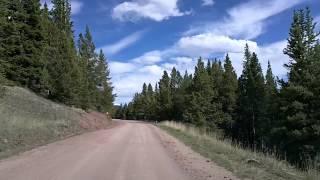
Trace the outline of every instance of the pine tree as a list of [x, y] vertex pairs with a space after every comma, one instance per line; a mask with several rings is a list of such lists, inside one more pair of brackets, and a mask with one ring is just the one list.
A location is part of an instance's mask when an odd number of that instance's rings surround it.
[[[71, 14], [70, 13], [71, 9], [65, 7], [68, 3], [67, 1], [57, 0], [52, 0], [53, 8], [49, 13], [49, 19], [47, 14], [42, 16], [46, 16], [47, 22], [47, 27], [45, 27], [45, 32], [47, 35], [46, 43], [47, 45], [44, 55], [47, 59], [47, 65], [48, 73], [50, 77], [50, 90], [51, 92], [49, 97], [56, 100], [64, 103], [70, 105], [80, 106], [80, 88], [79, 84], [81, 84], [81, 68], [80, 68], [74, 44], [72, 29], [72, 23], [70, 19]], [[65, 31], [67, 30], [61, 24], [68, 24], [70, 32]]]
[[[44, 4], [44, 8], [40, 9], [40, 0], [14, 0], [10, 1], [6, 0], [2, 0], [0, 6], [0, 68], [1, 80], [7, 78], [16, 84], [28, 87], [40, 94], [68, 105], [74, 105], [86, 109], [92, 105], [88, 100], [95, 100], [94, 107], [99, 108], [102, 106], [103, 112], [107, 109], [111, 111], [112, 103], [114, 99], [113, 90], [109, 77], [110, 73], [105, 60], [104, 56], [100, 56], [101, 61], [97, 62], [96, 57], [94, 44], [88, 27], [86, 28], [85, 41], [87, 57], [87, 64], [83, 63], [82, 59], [78, 58], [74, 43], [71, 16], [71, 6], [69, 0], [52, 0], [53, 8], [49, 13], [47, 4]], [[99, 91], [97, 87], [99, 85], [103, 86], [103, 91]], [[89, 93], [88, 88], [93, 93]]]
[[176, 117], [176, 119], [182, 121], [186, 122], [187, 121], [184, 117], [184, 113], [188, 107], [188, 98], [191, 91], [192, 80], [193, 80], [192, 74], [189, 75], [187, 71], [185, 71], [184, 75], [181, 82], [180, 88], [178, 89], [176, 94], [174, 98], [176, 113], [175, 111]]
[[147, 120], [155, 120], [156, 118], [156, 102], [155, 91], [154, 93], [153, 88], [151, 84], [149, 82], [147, 90], [147, 106], [146, 108]]
[[136, 93], [133, 99], [133, 110], [134, 118], [137, 120], [146, 120], [146, 108], [145, 110], [146, 103], [144, 97], [142, 93]]
[[222, 95], [222, 87], [225, 82], [223, 82], [223, 76], [224, 72], [221, 61], [218, 61], [216, 58], [215, 61], [212, 63], [211, 74], [209, 74], [212, 82], [212, 86], [214, 94], [214, 96], [212, 104], [215, 112], [215, 116], [213, 118], [215, 122], [215, 125], [220, 126], [224, 124], [225, 120], [223, 116], [222, 107], [223, 100]]
[[289, 75], [288, 82], [282, 81], [281, 98], [281, 122], [278, 128], [275, 128], [275, 134], [282, 139], [278, 142], [280, 149], [286, 153], [288, 159], [301, 164], [302, 160], [297, 158], [297, 154], [303, 159], [313, 159], [316, 155], [320, 148], [318, 142], [310, 139], [320, 139], [318, 134], [315, 129], [319, 129], [318, 120], [313, 117], [318, 117], [316, 112], [319, 106], [312, 103], [318, 99], [316, 95], [319, 91], [313, 83], [315, 78], [319, 72], [314, 65], [318, 62], [317, 51], [316, 50], [317, 46], [316, 42], [317, 34], [315, 31], [315, 25], [308, 9], [306, 11], [302, 10], [294, 12], [293, 21], [290, 30], [287, 47], [284, 51], [290, 58], [290, 63], [286, 65], [289, 70]]
[[24, 16], [23, 8], [21, 2], [17, 0], [11, 1], [7, 0], [5, 1], [1, 1], [1, 26], [0, 31], [1, 35], [0, 42], [1, 42], [0, 47], [0, 63], [4, 70], [5, 75], [8, 79], [13, 80], [15, 72], [14, 71], [16, 67], [14, 64], [19, 60], [23, 51], [23, 48], [21, 48], [22, 40], [20, 34], [20, 30], [23, 24]]
[[277, 126], [279, 118], [279, 94], [276, 79], [274, 75], [273, 74], [270, 62], [268, 60], [268, 66], [265, 79], [265, 101], [264, 99], [265, 107], [265, 121], [260, 125], [264, 128], [261, 128], [260, 136], [263, 136], [263, 138], [265, 142], [263, 142], [264, 144], [270, 146], [272, 143], [272, 135], [270, 131], [270, 129]]
[[149, 82], [147, 90], [147, 95], [148, 97], [152, 97], [154, 94], [153, 88], [151, 84]]
[[251, 146], [251, 147], [255, 147], [257, 143], [262, 140], [258, 137], [261, 127], [262, 123], [263, 125], [265, 108], [264, 99], [265, 95], [264, 90], [264, 78], [260, 64], [256, 54], [254, 53], [250, 53], [248, 45], [246, 45], [245, 52], [245, 58], [243, 74], [241, 76], [239, 80], [239, 100], [238, 104], [239, 108], [239, 113], [237, 121], [237, 134], [244, 143]]
[[73, 24], [71, 20], [71, 5], [69, 1], [70, 0], [52, 0], [53, 8], [51, 12], [52, 18], [53, 16], [53, 21], [57, 26], [57, 27], [65, 33], [67, 37], [73, 36], [73, 32], [72, 30]]
[[250, 71], [251, 56], [251, 52], [250, 52], [248, 44], [246, 44], [245, 48], [244, 59], [242, 75], [240, 77], [238, 81], [238, 90], [237, 111], [237, 116], [234, 128], [233, 129], [233, 138], [239, 141], [244, 142], [248, 145], [248, 138], [249, 134], [247, 128], [250, 124], [249, 120], [247, 119], [249, 115], [248, 108], [249, 101], [247, 100], [249, 99], [248, 94], [248, 79], [250, 74], [249, 69]]
[[9, 21], [11, 17], [9, 16], [8, 5], [8, 0], [4, 0], [0, 1], [0, 41], [0, 84], [3, 84], [5, 80], [6, 74], [6, 69], [8, 69], [8, 62], [5, 60], [7, 59], [6, 54], [6, 48], [7, 44], [5, 42], [5, 36], [7, 35], [6, 28], [9, 24], [8, 19]]
[[160, 120], [170, 120], [172, 117], [172, 111], [171, 113], [172, 107], [172, 100], [170, 84], [170, 78], [167, 72], [168, 71], [164, 71], [162, 78], [159, 83], [159, 87], [158, 106], [158, 110], [160, 118]]
[[[20, 63], [25, 64], [29, 64], [30, 67], [25, 67], [25, 73], [27, 73], [23, 79], [28, 78], [28, 86], [33, 89], [40, 89], [40, 84], [42, 76], [43, 69], [44, 67], [44, 63], [41, 58], [43, 43], [44, 45], [44, 38], [42, 32], [40, 3], [39, 0], [25, 0], [21, 2], [26, 15], [25, 21], [25, 25], [23, 28], [23, 35], [22, 40], [24, 49], [24, 53], [23, 57], [25, 57], [25, 61]], [[21, 75], [24, 76], [24, 73]]]
[[220, 110], [218, 104], [214, 100], [217, 96], [217, 90], [213, 88], [212, 79], [204, 65], [204, 64], [201, 58], [199, 58], [197, 65], [195, 68], [195, 72], [191, 87], [190, 88], [190, 94], [188, 98], [188, 107], [184, 113], [184, 117], [187, 122], [192, 123], [198, 126], [203, 126], [207, 125], [211, 128], [216, 128], [216, 122], [220, 117]]
[[220, 94], [222, 106], [223, 116], [223, 121], [220, 126], [223, 130], [224, 128], [226, 135], [230, 135], [232, 127], [233, 127], [233, 119], [235, 118], [235, 114], [237, 97], [238, 82], [236, 73], [232, 65], [232, 63], [230, 59], [228, 54], [227, 54], [225, 59], [224, 66], [224, 72], [223, 74]]
[[310, 106], [310, 117], [308, 129], [312, 130], [307, 132], [309, 133], [306, 135], [308, 138], [307, 142], [303, 142], [305, 147], [309, 147], [308, 150], [309, 154], [309, 158], [313, 160], [317, 163], [319, 168], [320, 162], [319, 156], [320, 148], [320, 135], [316, 132], [320, 132], [320, 45], [318, 41], [318, 44], [314, 47], [314, 51], [310, 57], [310, 61], [312, 62], [311, 69], [311, 73], [313, 77], [310, 83], [310, 89], [313, 93], [313, 97], [309, 103], [310, 103], [309, 108]]
[[261, 143], [263, 140], [259, 133], [263, 128], [263, 124], [265, 120], [264, 117], [265, 110], [265, 106], [264, 99], [265, 101], [264, 82], [264, 76], [262, 72], [262, 69], [256, 54], [254, 53], [253, 52], [251, 63], [250, 71], [251, 73], [249, 77], [249, 86], [248, 91], [251, 102], [250, 104], [252, 112], [251, 111], [252, 132], [252, 138], [251, 142], [254, 143]]
[[142, 92], [143, 97], [144, 96], [147, 96], [147, 86], [145, 82], [143, 85]]
[[313, 18], [311, 14], [311, 11], [309, 7], [307, 7], [305, 11], [305, 20], [304, 24], [305, 34], [305, 42], [307, 49], [307, 53], [310, 54], [311, 54], [316, 51], [315, 50], [316, 45], [319, 41], [319, 38], [317, 41], [317, 38], [320, 33], [315, 31], [317, 23], [315, 23]]
[[7, 16], [9, 15], [8, 8], [8, 0], [3, 0], [1, 1], [0, 2], [0, 36], [0, 66], [2, 70], [3, 71], [4, 71], [4, 67], [5, 63], [6, 63], [4, 59], [5, 57], [5, 48], [6, 44], [4, 42], [4, 36], [6, 35], [5, 28], [7, 25], [8, 27], [8, 20], [11, 18]]
[[44, 7], [41, 11], [41, 20], [42, 32], [44, 39], [43, 46], [43, 50], [41, 54], [41, 60], [42, 58], [44, 64], [43, 65], [41, 83], [40, 81], [41, 87], [41, 91], [40, 93], [45, 96], [48, 96], [52, 88], [52, 83], [50, 74], [49, 70], [49, 66], [51, 62], [51, 58], [56, 56], [57, 52], [55, 47], [54, 47], [51, 39], [54, 33], [52, 33], [53, 31], [57, 32], [57, 29], [52, 22], [49, 14], [49, 10], [47, 4], [45, 2]]
[[110, 75], [110, 71], [108, 67], [108, 63], [106, 58], [102, 50], [100, 50], [100, 52], [98, 56], [97, 65], [95, 69], [95, 77], [97, 85], [98, 91], [97, 99], [96, 100], [97, 104], [96, 105], [98, 110], [102, 112], [111, 112], [115, 96], [113, 93], [113, 89], [112, 85], [110, 81], [111, 80]]
[[213, 74], [212, 73], [212, 68], [211, 61], [208, 59], [206, 68], [209, 75]]
[[[88, 26], [86, 26], [85, 34], [84, 35], [80, 34], [79, 37], [78, 46], [80, 59], [82, 66], [83, 76], [84, 82], [83, 93], [88, 96], [82, 101], [87, 102], [88, 106], [89, 107], [96, 108], [98, 96], [97, 85], [98, 87], [99, 83], [96, 76], [99, 76], [99, 72], [96, 72], [97, 56], [95, 52], [95, 47], [91, 33]], [[101, 83], [100, 81], [100, 85], [102, 85]]]
[[[80, 73], [81, 84], [79, 85], [80, 87], [80, 105], [82, 109], [87, 109], [91, 106], [90, 93], [89, 87], [89, 83], [88, 66], [87, 57], [84, 56], [82, 52], [85, 51], [85, 41], [83, 36], [80, 32], [79, 37], [78, 44], [79, 62], [79, 66], [81, 74]], [[101, 65], [100, 68], [102, 68]]]
[[178, 72], [174, 66], [173, 68], [170, 75], [171, 79], [170, 80], [170, 87], [172, 95], [174, 96], [175, 93], [179, 86], [179, 84], [181, 80], [182, 79], [178, 79], [181, 77], [178, 77]]
[[215, 60], [212, 64], [211, 70], [208, 72], [212, 72], [210, 73], [213, 83], [213, 87], [218, 90], [218, 94], [219, 92], [220, 94], [219, 89], [223, 83], [223, 72], [224, 74], [223, 68], [221, 62], [222, 61]]
[[1, 39], [0, 49], [1, 53], [1, 58], [0, 63], [5, 69], [5, 76], [9, 79], [14, 81], [18, 84], [37, 90], [40, 90], [41, 74], [43, 63], [41, 59], [41, 55], [43, 42], [43, 38], [41, 26], [41, 19], [40, 4], [38, 0], [34, 0], [18, 1], [14, 0], [12, 1], [6, 1], [2, 2], [3, 8], [1, 20]]
[[170, 90], [171, 90], [172, 108], [172, 113], [173, 111], [172, 118], [175, 120], [181, 120], [182, 116], [183, 110], [180, 109], [180, 104], [178, 97], [179, 99], [179, 89], [181, 88], [182, 78], [182, 77], [179, 71], [177, 71], [175, 67], [174, 67], [171, 72]]
[[[86, 26], [86, 29], [84, 37], [85, 37], [85, 47], [86, 49], [84, 53], [86, 53], [81, 57], [85, 57], [87, 61], [87, 67], [89, 82], [89, 87], [90, 93], [94, 94], [96, 90], [97, 83], [96, 81], [95, 66], [97, 62], [96, 57], [95, 51], [95, 47], [91, 33], [88, 26]], [[94, 103], [96, 102], [91, 102]]]
[[301, 81], [301, 73], [302, 69], [305, 69], [306, 61], [306, 56], [307, 48], [305, 42], [304, 20], [304, 13], [301, 9], [299, 12], [295, 11], [294, 14], [289, 34], [288, 43], [287, 47], [284, 50], [284, 54], [288, 55], [290, 58], [290, 62], [287, 64], [284, 65], [289, 69], [289, 81]]

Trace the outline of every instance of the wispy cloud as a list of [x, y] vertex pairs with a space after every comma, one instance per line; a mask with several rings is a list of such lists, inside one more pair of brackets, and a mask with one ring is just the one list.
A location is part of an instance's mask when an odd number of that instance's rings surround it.
[[113, 61], [112, 60], [109, 64], [111, 71], [112, 69], [112, 74], [115, 75], [119, 75], [128, 73], [134, 71], [137, 67], [136, 65], [130, 62], [124, 63], [126, 62]]
[[251, 1], [238, 5], [228, 10], [227, 9], [228, 15], [220, 21], [216, 22], [212, 22], [206, 23], [201, 26], [192, 27], [192, 28], [184, 34], [188, 35], [192, 35], [202, 33], [211, 33], [230, 36], [235, 38], [252, 39], [256, 38], [263, 33], [266, 25], [265, 20], [295, 6], [296, 5], [303, 2], [305, 0], [272, 0], [268, 1], [256, 0], [251, 0]]
[[313, 20], [318, 24], [316, 24], [316, 28], [319, 32], [320, 30], [320, 15], [318, 16]]
[[80, 13], [81, 10], [83, 6], [83, 3], [79, 1], [75, 0], [73, 0], [71, 1], [72, 15], [76, 15], [76, 14]]
[[133, 62], [141, 64], [153, 64], [161, 62], [163, 60], [162, 57], [162, 53], [164, 52], [158, 51], [152, 51], [148, 52], [139, 57], [136, 58], [132, 60]]
[[202, 6], [213, 6], [215, 4], [214, 0], [202, 0]]
[[112, 13], [112, 17], [115, 19], [122, 21], [136, 21], [142, 19], [142, 18], [149, 19], [160, 22], [161, 21], [169, 19], [171, 17], [183, 16], [184, 15], [189, 14], [189, 12], [181, 12], [178, 7], [178, 0], [132, 0], [134, 1], [127, 2], [127, 1], [117, 5], [113, 10]]
[[143, 34], [147, 31], [144, 30], [143, 31], [139, 31], [129, 35], [126, 37], [125, 37], [117, 42], [113, 44], [104, 46], [99, 49], [101, 49], [107, 54], [112, 55], [116, 54], [133, 44], [142, 38]]

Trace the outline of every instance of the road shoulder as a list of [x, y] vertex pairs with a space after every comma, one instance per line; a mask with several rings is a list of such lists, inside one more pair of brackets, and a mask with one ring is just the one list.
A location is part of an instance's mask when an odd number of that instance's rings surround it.
[[153, 127], [162, 144], [175, 161], [179, 164], [190, 177], [196, 180], [237, 180], [237, 178], [229, 171], [224, 168], [217, 165], [209, 159], [202, 156], [198, 153], [194, 152], [191, 148], [187, 146], [166, 132], [157, 127]]

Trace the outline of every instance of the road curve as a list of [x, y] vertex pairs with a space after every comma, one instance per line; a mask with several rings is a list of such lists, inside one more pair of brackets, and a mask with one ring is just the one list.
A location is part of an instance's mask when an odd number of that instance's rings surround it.
[[47, 145], [8, 159], [0, 161], [0, 180], [186, 180], [190, 179], [180, 166], [179, 166], [166, 150], [156, 132], [157, 128], [149, 124], [133, 122], [123, 122], [113, 128], [85, 134]]

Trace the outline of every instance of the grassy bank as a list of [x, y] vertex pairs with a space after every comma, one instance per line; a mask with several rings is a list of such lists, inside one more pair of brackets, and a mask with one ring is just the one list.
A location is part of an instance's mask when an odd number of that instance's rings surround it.
[[233, 174], [242, 179], [269, 180], [320, 180], [320, 173], [311, 169], [307, 172], [303, 172], [294, 168], [284, 161], [279, 161], [272, 155], [268, 155], [251, 151], [234, 146], [229, 142], [220, 140], [212, 133], [204, 133], [199, 129], [192, 127], [188, 127], [180, 123], [170, 122], [162, 122], [160, 127], [193, 149], [193, 150], [210, 159], [217, 164], [231, 171]]
[[28, 90], [18, 87], [2, 87], [1, 92], [2, 96], [0, 98], [0, 159], [17, 153], [23, 151], [67, 137], [85, 132], [88, 130], [82, 127], [80, 121], [85, 121], [87, 113], [79, 109], [76, 109], [52, 102], [44, 98], [40, 97]]

